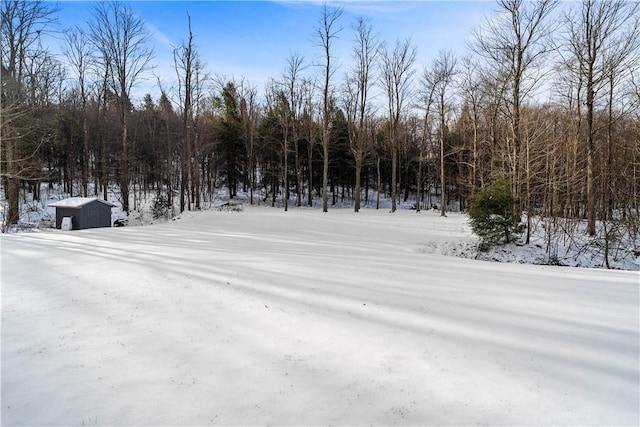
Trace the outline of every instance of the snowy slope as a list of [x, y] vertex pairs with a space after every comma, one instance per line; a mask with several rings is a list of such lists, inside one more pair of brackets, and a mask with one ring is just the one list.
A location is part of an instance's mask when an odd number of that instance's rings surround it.
[[639, 273], [483, 262], [439, 255], [463, 248], [472, 241], [464, 215], [441, 218], [433, 213], [363, 211], [356, 215], [348, 211], [293, 210], [289, 212], [250, 207], [243, 212], [208, 212], [189, 214], [176, 221], [144, 227], [2, 235], [2, 425], [264, 425], [268, 424], [533, 425], [637, 425], [639, 421]]

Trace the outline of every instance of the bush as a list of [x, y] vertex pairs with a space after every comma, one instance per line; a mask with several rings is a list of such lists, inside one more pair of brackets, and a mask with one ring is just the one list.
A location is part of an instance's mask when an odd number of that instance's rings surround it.
[[168, 198], [164, 195], [158, 195], [156, 198], [152, 207], [152, 215], [153, 219], [168, 218], [170, 214], [171, 208], [170, 203], [169, 205]]
[[511, 195], [509, 181], [504, 175], [497, 175], [489, 186], [485, 187], [481, 192], [471, 198], [469, 212], [473, 232], [481, 238], [479, 249], [484, 252], [493, 246], [505, 244], [514, 241], [524, 228], [515, 217], [513, 213], [516, 201]]

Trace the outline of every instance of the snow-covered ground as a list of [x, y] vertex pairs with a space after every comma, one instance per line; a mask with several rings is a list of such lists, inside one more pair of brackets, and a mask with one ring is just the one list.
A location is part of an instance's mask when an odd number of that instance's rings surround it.
[[[606, 268], [605, 247], [609, 246], [609, 267], [613, 269], [640, 271], [640, 234], [625, 221], [607, 225], [598, 220], [596, 237], [586, 234], [586, 221], [567, 218], [542, 218], [534, 215], [531, 222], [530, 243], [524, 245], [526, 230], [517, 242], [493, 247], [484, 253], [477, 250], [479, 239], [470, 238], [462, 240], [452, 240], [430, 241], [423, 246], [424, 251], [486, 261], [543, 265], [554, 265], [593, 268]], [[4, 230], [10, 233], [47, 229], [55, 226], [56, 211], [50, 204], [78, 194], [64, 193], [59, 186], [50, 187], [42, 183], [40, 200], [34, 200], [32, 192], [23, 194], [19, 223]], [[131, 212], [128, 216], [121, 208], [121, 196], [118, 187], [108, 189], [108, 201], [116, 205], [112, 210], [112, 222], [121, 221], [134, 226], [148, 225], [166, 219], [156, 219], [153, 215], [155, 198], [153, 194], [137, 194], [130, 199]], [[204, 211], [230, 201], [228, 193], [222, 189], [217, 191], [212, 200], [203, 201], [201, 205]], [[271, 198], [257, 191], [253, 201], [253, 206], [271, 206]], [[339, 201], [329, 209], [353, 211], [353, 200]], [[374, 209], [376, 205], [376, 194], [372, 191], [367, 200], [363, 200], [364, 209]], [[398, 210], [412, 210], [416, 200], [398, 201]], [[381, 210], [387, 212], [391, 209], [391, 200], [383, 196], [379, 200]], [[0, 225], [4, 220], [4, 211], [7, 206], [0, 191]], [[249, 194], [242, 193], [233, 200], [249, 204]], [[277, 210], [283, 211], [283, 200], [279, 197], [275, 204]], [[320, 199], [314, 199], [314, 208], [321, 209], [322, 204]], [[297, 210], [293, 198], [289, 205], [291, 210]], [[608, 228], [609, 242], [605, 241], [605, 224]], [[522, 223], [528, 220], [523, 212]], [[89, 194], [94, 194], [92, 187]]]
[[328, 425], [363, 424], [386, 425], [637, 425], [640, 421], [639, 338], [640, 272], [492, 263], [448, 256], [473, 245], [465, 215], [442, 218], [433, 213], [332, 210], [295, 209], [286, 213], [269, 208], [245, 207], [244, 211], [187, 213], [177, 220], [148, 226], [63, 232], [58, 230], [2, 235], [2, 425]]

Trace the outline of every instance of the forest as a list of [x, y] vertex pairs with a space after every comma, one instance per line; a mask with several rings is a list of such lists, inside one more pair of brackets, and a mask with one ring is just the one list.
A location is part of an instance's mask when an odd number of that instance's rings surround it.
[[[346, 23], [340, 8], [325, 4], [309, 34], [318, 56], [308, 59], [297, 53], [283, 59], [282, 72], [261, 89], [242, 76], [222, 76], [205, 64], [188, 20], [189, 30], [174, 51], [175, 81], [158, 83], [158, 98], [147, 93], [142, 102], [132, 102], [132, 90], [139, 82], [152, 80], [154, 54], [145, 22], [123, 2], [98, 2], [84, 24], [65, 29], [63, 54], [54, 53], [42, 40], [56, 25], [57, 4], [43, 1], [2, 0], [1, 184], [4, 195], [2, 230], [20, 222], [20, 207], [28, 193], [39, 199], [42, 185], [57, 186], [70, 195], [107, 197], [108, 189], [117, 189], [124, 212], [136, 210], [141, 199], [153, 197], [156, 215], [169, 217], [181, 212], [206, 208], [221, 189], [232, 199], [245, 194], [250, 202], [281, 207], [312, 206], [320, 198], [325, 213], [332, 205], [379, 206], [381, 197], [390, 199], [392, 213], [401, 202], [412, 202], [414, 210], [466, 211], [472, 198], [498, 178], [507, 180], [519, 216], [529, 231], [531, 218], [544, 219], [549, 235], [580, 232], [609, 244], [629, 237], [637, 247], [640, 219], [640, 2], [584, 0], [568, 4], [552, 0], [497, 0], [494, 14], [474, 31], [468, 52], [441, 51], [422, 69], [416, 62], [417, 47], [410, 39], [382, 40], [366, 16]], [[333, 44], [338, 36], [352, 41], [350, 62], [335, 66]]]

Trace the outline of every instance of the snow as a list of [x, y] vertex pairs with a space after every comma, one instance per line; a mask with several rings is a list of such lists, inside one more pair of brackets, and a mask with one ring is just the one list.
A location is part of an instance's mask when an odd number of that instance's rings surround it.
[[2, 235], [2, 425], [364, 425], [636, 425], [640, 422], [639, 335], [639, 272], [494, 263], [448, 256], [472, 247], [473, 242], [465, 215], [440, 216], [436, 213], [331, 210], [327, 213], [309, 209], [281, 210], [245, 206], [244, 210], [187, 213], [174, 221], [141, 227], [108, 228], [63, 232], [57, 230]]
[[114, 204], [95, 197], [71, 197], [61, 200], [54, 203], [49, 204], [50, 207], [60, 207], [75, 208], [79, 208], [87, 204], [96, 200], [100, 202], [108, 205], [113, 207], [117, 206]]

